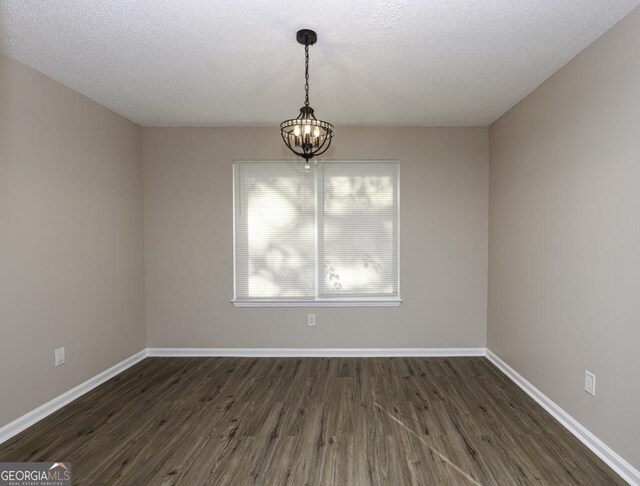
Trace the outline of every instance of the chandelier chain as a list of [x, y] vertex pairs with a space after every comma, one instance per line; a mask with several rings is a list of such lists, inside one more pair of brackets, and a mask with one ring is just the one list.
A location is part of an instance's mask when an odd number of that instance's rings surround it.
[[305, 43], [305, 102], [305, 106], [309, 106], [309, 45]]

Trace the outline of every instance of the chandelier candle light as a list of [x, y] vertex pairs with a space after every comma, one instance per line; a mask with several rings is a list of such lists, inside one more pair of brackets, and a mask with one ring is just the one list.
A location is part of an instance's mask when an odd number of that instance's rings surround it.
[[287, 147], [298, 156], [305, 159], [305, 171], [310, 170], [309, 160], [315, 156], [323, 154], [330, 146], [334, 132], [334, 126], [326, 121], [318, 120], [314, 114], [314, 110], [309, 103], [309, 46], [315, 44], [317, 40], [317, 35], [313, 30], [303, 29], [297, 32], [296, 37], [297, 41], [305, 46], [305, 101], [297, 118], [284, 121], [280, 125], [281, 136]]

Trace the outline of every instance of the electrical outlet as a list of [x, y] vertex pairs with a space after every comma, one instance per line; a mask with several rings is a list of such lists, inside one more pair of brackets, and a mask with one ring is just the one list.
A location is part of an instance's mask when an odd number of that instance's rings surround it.
[[316, 325], [316, 318], [315, 314], [308, 314], [308, 326], [313, 327], [317, 326]]
[[54, 355], [55, 357], [55, 367], [57, 367], [65, 363], [65, 348], [63, 347], [61, 348], [55, 349]]
[[588, 371], [585, 371], [584, 388], [586, 392], [594, 396], [596, 395], [595, 389], [596, 383], [596, 376], [592, 373]]

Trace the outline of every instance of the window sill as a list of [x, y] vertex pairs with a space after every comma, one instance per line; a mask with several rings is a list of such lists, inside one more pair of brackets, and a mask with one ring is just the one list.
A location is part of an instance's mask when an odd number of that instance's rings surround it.
[[231, 301], [235, 307], [398, 307], [402, 303], [402, 299], [390, 299], [386, 300], [335, 300], [289, 301]]

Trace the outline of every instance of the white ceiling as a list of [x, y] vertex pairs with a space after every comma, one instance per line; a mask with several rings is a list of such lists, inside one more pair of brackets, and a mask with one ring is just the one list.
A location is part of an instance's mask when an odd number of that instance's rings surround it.
[[303, 48], [294, 39], [298, 28], [314, 28], [320, 40], [311, 50], [311, 103], [318, 117], [340, 125], [473, 126], [491, 123], [639, 4], [640, 0], [119, 0], [0, 0], [0, 50], [138, 123], [147, 126], [250, 126], [275, 125], [285, 118], [295, 117], [303, 101]]

